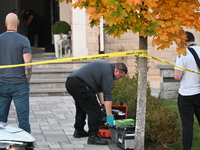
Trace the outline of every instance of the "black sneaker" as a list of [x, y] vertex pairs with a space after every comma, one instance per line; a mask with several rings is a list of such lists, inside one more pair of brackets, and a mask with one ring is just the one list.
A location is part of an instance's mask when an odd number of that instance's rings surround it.
[[84, 131], [86, 130], [80, 130], [82, 131], [75, 130], [73, 136], [74, 138], [87, 137], [89, 136], [88, 132]]
[[109, 143], [107, 141], [103, 140], [98, 136], [98, 132], [96, 133], [91, 133], [89, 136], [87, 143], [89, 144], [102, 145], [106, 145]]

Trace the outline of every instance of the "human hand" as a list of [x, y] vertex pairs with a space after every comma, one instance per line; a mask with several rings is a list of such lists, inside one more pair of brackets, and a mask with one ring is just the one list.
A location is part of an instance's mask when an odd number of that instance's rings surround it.
[[111, 127], [112, 127], [116, 124], [114, 124], [114, 119], [113, 115], [107, 115], [106, 118], [106, 123]]

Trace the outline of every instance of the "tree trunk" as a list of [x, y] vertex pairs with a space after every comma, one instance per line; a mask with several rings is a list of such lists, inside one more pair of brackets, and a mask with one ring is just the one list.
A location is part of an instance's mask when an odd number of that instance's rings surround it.
[[[135, 138], [135, 149], [133, 150], [144, 150], [144, 143], [145, 127], [146, 109], [147, 90], [147, 58], [145, 57], [140, 57], [139, 60], [138, 77], [138, 85], [137, 100], [137, 104], [136, 121]], [[139, 36], [139, 49], [142, 50], [147, 50], [147, 37], [145, 38], [141, 36]]]

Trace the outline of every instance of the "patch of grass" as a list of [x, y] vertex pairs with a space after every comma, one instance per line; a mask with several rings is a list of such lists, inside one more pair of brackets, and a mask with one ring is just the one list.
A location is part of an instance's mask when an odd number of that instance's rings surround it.
[[163, 99], [163, 101], [166, 105], [171, 111], [178, 112], [177, 101], [178, 100], [167, 100]]

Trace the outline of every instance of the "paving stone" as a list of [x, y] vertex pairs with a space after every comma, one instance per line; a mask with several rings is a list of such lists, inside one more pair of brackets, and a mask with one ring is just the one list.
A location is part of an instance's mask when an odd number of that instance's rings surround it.
[[[108, 139], [108, 145], [88, 145], [87, 142], [88, 137], [80, 138], [74, 138], [73, 135], [74, 131], [75, 109], [74, 101], [71, 96], [47, 96], [43, 97], [30, 97], [30, 119], [32, 134], [36, 139], [35, 146], [35, 150], [120, 150], [115, 143]], [[15, 108], [13, 102], [12, 102], [8, 120], [9, 124], [17, 125], [17, 122]], [[88, 131], [87, 121], [86, 123], [85, 130]]]
[[68, 139], [65, 133], [61, 132], [53, 132], [53, 130], [49, 130], [49, 132], [43, 132], [44, 135], [46, 140], [49, 141], [68, 141]]
[[86, 150], [110, 150], [110, 148], [106, 145], [86, 145], [88, 144], [84, 145]]
[[60, 143], [56, 141], [57, 142], [49, 142], [49, 147], [52, 149], [56, 149], [54, 148], [58, 149], [62, 147], [61, 146]]

